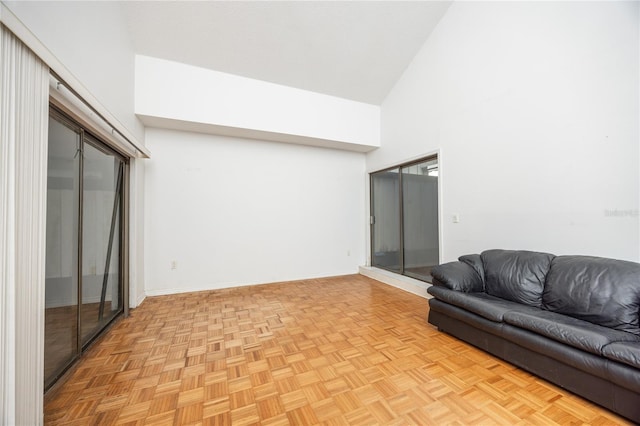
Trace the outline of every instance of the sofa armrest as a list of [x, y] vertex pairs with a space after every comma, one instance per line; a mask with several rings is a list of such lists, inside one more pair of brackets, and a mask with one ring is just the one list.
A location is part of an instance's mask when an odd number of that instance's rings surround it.
[[484, 282], [476, 270], [467, 264], [459, 261], [455, 261], [439, 265], [432, 268], [431, 274], [434, 279], [433, 284], [437, 286], [442, 286], [456, 291], [467, 292], [484, 292]]
[[469, 254], [469, 255], [465, 255], [458, 258], [458, 260], [470, 266], [477, 272], [481, 279], [483, 283], [485, 282], [484, 265], [480, 254]]

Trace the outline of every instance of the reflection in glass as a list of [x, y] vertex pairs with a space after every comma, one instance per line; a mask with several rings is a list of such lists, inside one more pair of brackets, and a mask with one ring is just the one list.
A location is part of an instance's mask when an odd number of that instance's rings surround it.
[[431, 281], [431, 268], [439, 263], [438, 189], [439, 166], [437, 157], [399, 167], [371, 174], [371, 221], [372, 266], [378, 267], [426, 281]]
[[56, 110], [52, 110], [49, 122], [46, 267], [45, 303], [44, 385], [47, 390], [86, 348], [88, 343], [104, 329], [108, 323], [123, 311], [123, 282], [121, 274], [122, 212], [122, 195], [125, 162], [102, 145]]
[[371, 174], [372, 196], [372, 214], [373, 218], [372, 235], [372, 265], [401, 273], [400, 230], [400, 204], [399, 169], [385, 171]]
[[78, 353], [77, 340], [77, 297], [78, 279], [77, 266], [78, 244], [79, 162], [80, 134], [52, 117], [49, 121], [49, 138], [47, 188], [46, 257], [45, 292], [45, 328], [44, 367], [45, 389], [49, 386]]
[[437, 159], [434, 159], [402, 168], [403, 231], [404, 253], [404, 274], [420, 279], [426, 279], [430, 277], [431, 267], [439, 263], [438, 215], [438, 166]]
[[82, 284], [81, 327], [82, 343], [86, 343], [95, 335], [119, 312], [122, 306], [122, 299], [119, 286], [120, 278], [119, 246], [120, 238], [120, 204], [122, 180], [122, 162], [117, 158], [102, 151], [88, 143], [84, 145], [83, 183], [82, 268], [83, 280]]

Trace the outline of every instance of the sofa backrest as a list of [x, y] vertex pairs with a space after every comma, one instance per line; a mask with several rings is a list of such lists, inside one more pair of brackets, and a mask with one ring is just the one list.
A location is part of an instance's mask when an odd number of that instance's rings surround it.
[[543, 293], [543, 308], [607, 327], [640, 335], [640, 264], [626, 261], [587, 256], [557, 256], [552, 262]]
[[541, 307], [545, 280], [554, 255], [546, 253], [527, 251], [497, 250], [489, 250], [482, 252], [481, 257], [484, 266], [485, 292], [494, 296], [535, 307]]

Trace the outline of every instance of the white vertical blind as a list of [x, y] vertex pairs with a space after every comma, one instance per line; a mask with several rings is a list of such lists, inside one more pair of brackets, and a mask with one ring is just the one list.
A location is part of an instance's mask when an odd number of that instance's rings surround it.
[[48, 92], [49, 68], [4, 27], [0, 24], [0, 423], [6, 424], [42, 425], [43, 373], [45, 246], [46, 206], [48, 106]]

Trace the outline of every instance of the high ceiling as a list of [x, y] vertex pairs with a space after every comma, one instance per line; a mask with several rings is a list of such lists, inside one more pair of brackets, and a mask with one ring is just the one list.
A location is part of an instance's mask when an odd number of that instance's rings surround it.
[[136, 53], [171, 60], [233, 74], [368, 103], [380, 104], [411, 61], [446, 11], [452, 1], [256, 1], [252, 2], [236, 1], [140, 1], [121, 3]]

